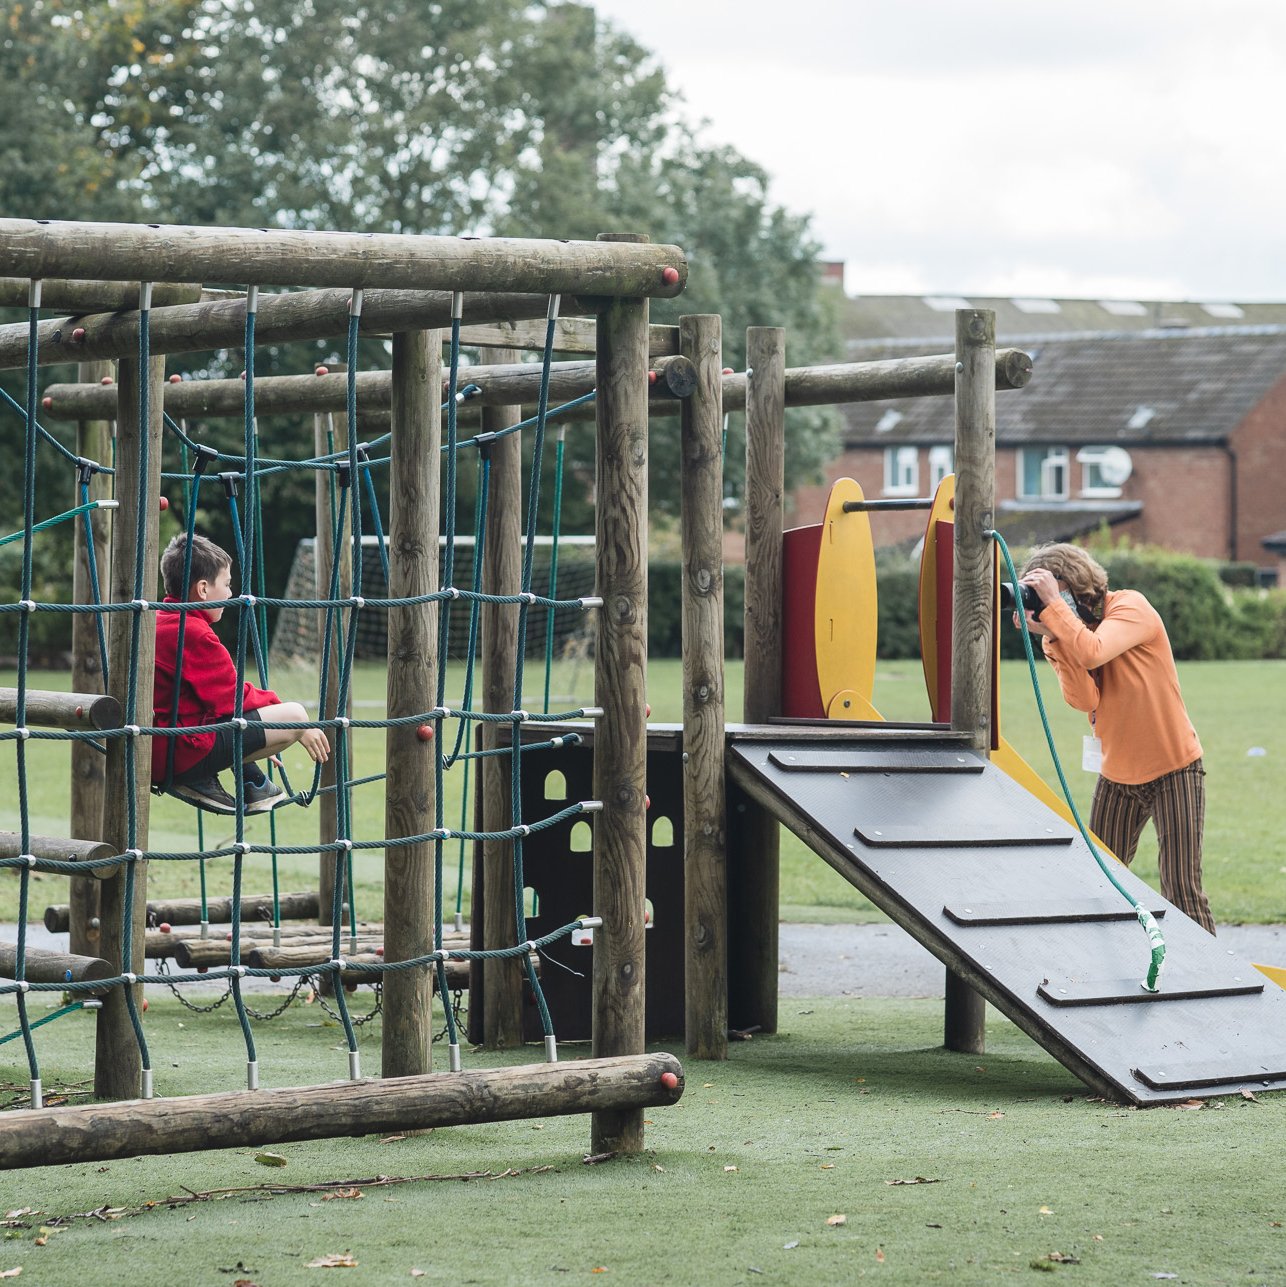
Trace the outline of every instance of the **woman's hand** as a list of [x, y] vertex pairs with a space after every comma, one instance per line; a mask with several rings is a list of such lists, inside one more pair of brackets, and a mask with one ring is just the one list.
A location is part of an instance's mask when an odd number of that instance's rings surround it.
[[[1049, 629], [1029, 611], [1026, 611], [1026, 618], [1029, 633], [1036, 636], [1043, 636], [1055, 637]], [[1015, 629], [1022, 629], [1018, 614], [1014, 612], [1012, 620]]]
[[1050, 604], [1056, 602], [1060, 597], [1060, 591], [1057, 579], [1048, 569], [1038, 568], [1033, 570], [1023, 579], [1022, 584], [1031, 586], [1044, 604]]

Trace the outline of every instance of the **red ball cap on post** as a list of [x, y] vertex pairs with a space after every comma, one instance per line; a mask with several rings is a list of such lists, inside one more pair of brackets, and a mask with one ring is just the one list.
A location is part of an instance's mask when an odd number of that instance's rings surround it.
[[679, 273], [677, 269], [672, 266], [667, 266], [662, 271], [662, 281], [667, 285], [675, 285], [679, 280]]
[[426, 742], [433, 740], [434, 736], [434, 727], [430, 724], [422, 724], [417, 727], [416, 734], [419, 740]]
[[678, 1077], [673, 1071], [667, 1071], [661, 1074], [661, 1084], [667, 1089], [674, 1090], [678, 1085]]
[[323, 365], [317, 365], [315, 369], [315, 375], [322, 376], [329, 374], [329, 370], [327, 366]]
[[167, 497], [162, 494], [159, 498], [159, 508], [161, 512], [167, 511], [169, 507], [169, 502]]

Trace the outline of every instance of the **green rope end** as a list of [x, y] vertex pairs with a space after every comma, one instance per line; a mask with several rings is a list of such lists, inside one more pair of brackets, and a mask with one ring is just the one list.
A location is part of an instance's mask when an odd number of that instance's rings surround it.
[[1135, 911], [1139, 922], [1148, 935], [1151, 945], [1151, 958], [1146, 979], [1141, 984], [1144, 990], [1150, 993], [1160, 992], [1160, 980], [1166, 958], [1166, 945], [1158, 924], [1153, 914], [1140, 904], [1135, 903]]

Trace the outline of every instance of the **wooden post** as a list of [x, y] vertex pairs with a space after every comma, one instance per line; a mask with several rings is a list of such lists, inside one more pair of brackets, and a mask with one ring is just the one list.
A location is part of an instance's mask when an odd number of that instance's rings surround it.
[[5, 1113], [0, 1120], [0, 1154], [11, 1169], [193, 1151], [375, 1134], [590, 1112], [632, 1113], [677, 1102], [684, 1089], [684, 1070], [673, 1054], [657, 1053], [610, 1059], [537, 1064], [387, 1080], [372, 1079], [293, 1088], [224, 1093], [112, 1105], [90, 1105]]
[[[434, 593], [438, 587], [441, 349], [438, 332], [415, 331], [392, 336], [393, 425], [389, 471], [389, 598], [416, 597]], [[397, 962], [431, 954], [436, 930], [434, 841], [385, 850], [384, 914], [386, 962]], [[436, 603], [388, 609], [387, 710], [389, 720], [430, 710], [436, 701], [438, 609]], [[436, 817], [434, 757], [441, 752], [436, 741], [421, 741], [416, 726], [392, 727], [386, 731], [386, 836], [394, 839], [433, 831]], [[425, 1073], [431, 1066], [433, 980], [429, 968], [387, 972], [384, 978], [382, 1072], [386, 1078]]]
[[[489, 448], [491, 465], [489, 502], [485, 520], [482, 590], [490, 594], [514, 595], [520, 591], [523, 530], [521, 436], [515, 433], [497, 439]], [[518, 605], [483, 604], [481, 614], [483, 709], [496, 714], [514, 709], [518, 616]], [[491, 1048], [521, 1045], [523, 1032], [522, 962], [515, 959], [482, 961], [483, 1043]], [[515, 938], [512, 841], [484, 841], [482, 845], [483, 889], [481, 943], [484, 948], [511, 946]], [[499, 831], [511, 826], [511, 763], [505, 756], [480, 760], [481, 813], [484, 831]], [[519, 406], [484, 407], [482, 419], [483, 432], [499, 432], [522, 419]], [[509, 740], [509, 729], [501, 733], [501, 725], [482, 724], [482, 747], [489, 749]], [[482, 360], [495, 364], [517, 361], [517, 350], [484, 350]]]
[[[333, 548], [332, 516], [330, 486], [336, 475], [327, 471], [317, 471], [315, 486], [316, 532], [314, 551], [316, 594], [318, 598], [329, 598], [333, 561], [338, 553]], [[325, 413], [314, 417], [314, 442], [317, 455], [347, 451], [349, 426], [346, 413]], [[332, 916], [335, 861], [333, 853], [321, 852], [319, 863], [319, 923], [330, 924]], [[335, 842], [338, 829], [338, 794], [333, 789], [318, 797], [319, 844]], [[321, 719], [336, 719], [340, 669], [339, 640], [343, 639], [342, 618], [337, 612], [335, 620], [341, 623], [337, 639], [333, 637], [327, 685], [328, 707], [318, 713]], [[350, 530], [346, 524], [344, 547], [339, 553], [340, 563], [338, 597], [343, 598], [352, 594], [352, 564], [344, 554], [349, 547]], [[335, 787], [337, 758], [333, 754], [322, 769], [319, 786]], [[318, 656], [322, 655], [326, 614], [318, 612]], [[346, 499], [336, 484], [336, 509], [346, 508]], [[351, 718], [351, 698], [343, 713]], [[328, 442], [328, 427], [333, 431], [333, 447]], [[327, 734], [334, 747], [334, 730]], [[360, 485], [360, 480], [350, 480], [350, 486]], [[346, 902], [353, 897], [349, 889]]]
[[[595, 734], [594, 791], [603, 808], [594, 821], [593, 869], [594, 911], [603, 921], [593, 948], [593, 1052], [596, 1058], [641, 1053], [645, 1038], [645, 960], [647, 573], [648, 529], [648, 305], [646, 300], [614, 298], [605, 301], [598, 324], [596, 565], [598, 593], [602, 598], [595, 655], [595, 701], [604, 711]], [[595, 1112], [590, 1130], [593, 1153], [642, 1151], [644, 1134], [641, 1110]], [[645, 238], [624, 234], [606, 239], [636, 241]]]
[[[782, 328], [752, 327], [747, 330], [746, 456], [746, 548], [744, 722], [761, 723], [780, 714], [782, 651], [782, 550], [785, 443], [785, 332]], [[746, 1009], [743, 1019], [767, 1032], [777, 1031], [779, 912], [779, 826], [759, 805], [748, 799], [742, 801], [743, 869], [732, 883], [737, 892], [740, 930], [738, 956], [731, 970], [739, 978]]]
[[[122, 360], [118, 369], [119, 402], [115, 482], [118, 505], [114, 518], [109, 603], [134, 601], [136, 545], [139, 532], [139, 484], [142, 443], [147, 440], [147, 476], [143, 494], [141, 597], [155, 601], [158, 580], [159, 494], [163, 416], [164, 358], [154, 358], [150, 363], [148, 421], [140, 424], [141, 392], [137, 361]], [[134, 738], [135, 777], [130, 782], [126, 770], [126, 739], [110, 738], [107, 743], [103, 840], [118, 852], [147, 847], [150, 804], [151, 743], [149, 738]], [[109, 633], [110, 690], [121, 703], [127, 723], [147, 724], [152, 717], [155, 652], [155, 621], [153, 613], [142, 613], [136, 654], [132, 655], [133, 613], [111, 613]], [[101, 1099], [132, 1099], [140, 1093], [142, 1065], [123, 986], [107, 993], [98, 1014], [94, 1094]], [[147, 863], [134, 863], [131, 952], [124, 956], [124, 920], [127, 873], [125, 869], [101, 883], [99, 955], [124, 972], [143, 973], [147, 885]], [[131, 668], [136, 676], [137, 706], [132, 712], [126, 699]], [[134, 836], [130, 834], [128, 809], [132, 792], [136, 823]], [[135, 1004], [141, 1004], [142, 985], [134, 984]]]
[[694, 395], [683, 403], [681, 422], [682, 480], [681, 512], [684, 567], [682, 612], [684, 725], [685, 1036], [687, 1053], [702, 1060], [727, 1058], [727, 895], [724, 740], [725, 708], [723, 589], [722, 351], [721, 320], [717, 314], [683, 317], [679, 324], [683, 350], [697, 368], [698, 384]]
[[[987, 532], [994, 527], [995, 489], [995, 316], [990, 310], [957, 310], [956, 315], [956, 381], [954, 554], [951, 728], [972, 734], [974, 748], [987, 756], [991, 743], [991, 684], [994, 620], [993, 588], [994, 544]], [[947, 971], [944, 1040], [948, 1049], [979, 1055], [985, 1048], [985, 1001], [963, 979]]]
[[[104, 757], [86, 742], [76, 740], [71, 747], [70, 837], [98, 841], [102, 838], [105, 773]], [[84, 956], [96, 955], [99, 949], [100, 882], [82, 877], [69, 878], [70, 952]], [[92, 616], [78, 613], [72, 617], [72, 689], [82, 692], [102, 693], [103, 679], [97, 620]], [[79, 421], [76, 433], [76, 452], [81, 458], [111, 465], [111, 423], [106, 420]], [[93, 602], [88, 547], [83, 519], [74, 523], [73, 601], [81, 605]], [[94, 568], [101, 594], [106, 589], [109, 548], [107, 517], [101, 509], [88, 514], [94, 545]], [[78, 366], [78, 379], [83, 383], [96, 383], [115, 372], [110, 362], [88, 362]], [[90, 500], [110, 497], [111, 475], [96, 472], [87, 485]], [[81, 500], [78, 483], [75, 504]]]

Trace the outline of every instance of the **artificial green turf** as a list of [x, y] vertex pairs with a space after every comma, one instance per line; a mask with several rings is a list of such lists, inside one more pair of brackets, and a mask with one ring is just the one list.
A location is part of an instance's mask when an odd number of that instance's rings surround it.
[[[1180, 670], [1185, 697], [1204, 746], [1208, 793], [1204, 880], [1217, 919], [1224, 922], [1286, 923], [1286, 831], [1280, 826], [1280, 802], [1286, 753], [1286, 661], [1184, 663]], [[876, 909], [790, 834], [782, 835], [782, 919], [797, 921], [866, 921], [884, 919]], [[1052, 785], [1058, 786], [1036, 712], [1025, 663], [1005, 662], [1001, 667], [1002, 729], [1019, 751]], [[34, 830], [60, 835], [66, 827], [69, 791], [66, 746], [50, 742], [27, 743]], [[1086, 818], [1094, 777], [1079, 768], [1085, 718], [1063, 705], [1049, 666], [1041, 663], [1042, 692], [1075, 797]], [[889, 719], [925, 719], [929, 713], [918, 662], [881, 662], [877, 671], [875, 704]], [[195, 849], [195, 811], [177, 800], [152, 798], [152, 848]], [[677, 660], [659, 660], [649, 665], [649, 697], [656, 722], [678, 722], [682, 715], [681, 665]], [[373, 920], [382, 917], [381, 858], [374, 850], [355, 859], [359, 914]], [[190, 896], [199, 892], [196, 864], [152, 863], [148, 883], [153, 895]], [[354, 790], [355, 835], [366, 839], [383, 833], [384, 795], [377, 782]], [[355, 669], [354, 686], [360, 717], [379, 718], [384, 700], [385, 672], [367, 663]], [[317, 811], [291, 807], [276, 811], [279, 844], [308, 844], [317, 838]], [[383, 771], [383, 736], [380, 730], [355, 730], [354, 767], [359, 776]], [[282, 857], [281, 889], [305, 889], [317, 883], [317, 857]], [[554, 684], [571, 702], [590, 700], [590, 668], [565, 664]], [[316, 680], [308, 671], [286, 671], [273, 677], [283, 695], [306, 699]], [[735, 723], [741, 712], [742, 662], [729, 662], [726, 682], [728, 719]], [[1147, 828], [1134, 870], [1157, 888], [1155, 839]], [[460, 826], [460, 766], [447, 775], [446, 825]], [[17, 904], [17, 876], [0, 873], [0, 919], [13, 920]], [[33, 885], [37, 918], [45, 902], [66, 901], [62, 879], [49, 878]], [[247, 890], [265, 892], [272, 886], [268, 859], [248, 859]], [[444, 899], [449, 914], [455, 905], [459, 848], [448, 846]], [[0, 743], [0, 783], [15, 781], [15, 743]], [[231, 861], [210, 863], [211, 892], [227, 893]], [[207, 815], [206, 844], [211, 848], [232, 835], [226, 821]], [[296, 749], [287, 755], [293, 782], [310, 782], [306, 758]], [[0, 828], [17, 826], [16, 800], [11, 793], [0, 814]], [[268, 839], [269, 822], [261, 818], [248, 821], [248, 834], [255, 842]], [[33, 684], [66, 688], [66, 676], [40, 674]], [[462, 670], [453, 667], [447, 693], [456, 696], [462, 687]], [[543, 676], [531, 672], [530, 687], [543, 685]], [[468, 915], [467, 882], [462, 902]]]
[[[276, 1146], [288, 1165], [268, 1170], [249, 1149], [4, 1173], [0, 1212], [31, 1206], [0, 1242], [0, 1271], [21, 1265], [23, 1284], [234, 1284], [239, 1278], [268, 1287], [337, 1281], [359, 1283], [836, 1283], [868, 1278], [899, 1283], [983, 1284], [1032, 1278], [1037, 1266], [1082, 1284], [1144, 1283], [1172, 1273], [1187, 1284], [1286, 1283], [1286, 1096], [1212, 1101], [1200, 1110], [1131, 1110], [1098, 1101], [1014, 1027], [991, 1013], [986, 1056], [951, 1055], [940, 1049], [940, 1002], [827, 999], [783, 1003], [780, 1034], [734, 1045], [727, 1063], [688, 1063], [684, 1098], [673, 1108], [650, 1110], [644, 1156], [585, 1166], [590, 1126], [585, 1117], [448, 1129], [395, 1140], [371, 1138]], [[160, 1090], [170, 1093], [237, 1087], [242, 1074], [239, 1032], [225, 1011], [199, 1021], [161, 1001], [146, 1016]], [[317, 1008], [307, 1006], [258, 1031], [265, 1086], [345, 1075], [336, 1028], [312, 1028]], [[500, 1179], [357, 1186], [363, 1196], [246, 1193], [169, 1208], [167, 1196], [225, 1188], [512, 1170], [520, 1174]], [[91, 1020], [76, 1016], [41, 1029], [47, 1092], [87, 1075]], [[308, 1261], [346, 1251], [359, 1262], [355, 1270], [308, 1269]], [[510, 1056], [467, 1055], [466, 1067], [537, 1056], [530, 1049]], [[85, 1216], [103, 1207], [125, 1210], [118, 1218]], [[55, 1218], [67, 1228], [35, 1244]], [[376, 1066], [373, 1031], [365, 1058]]]

